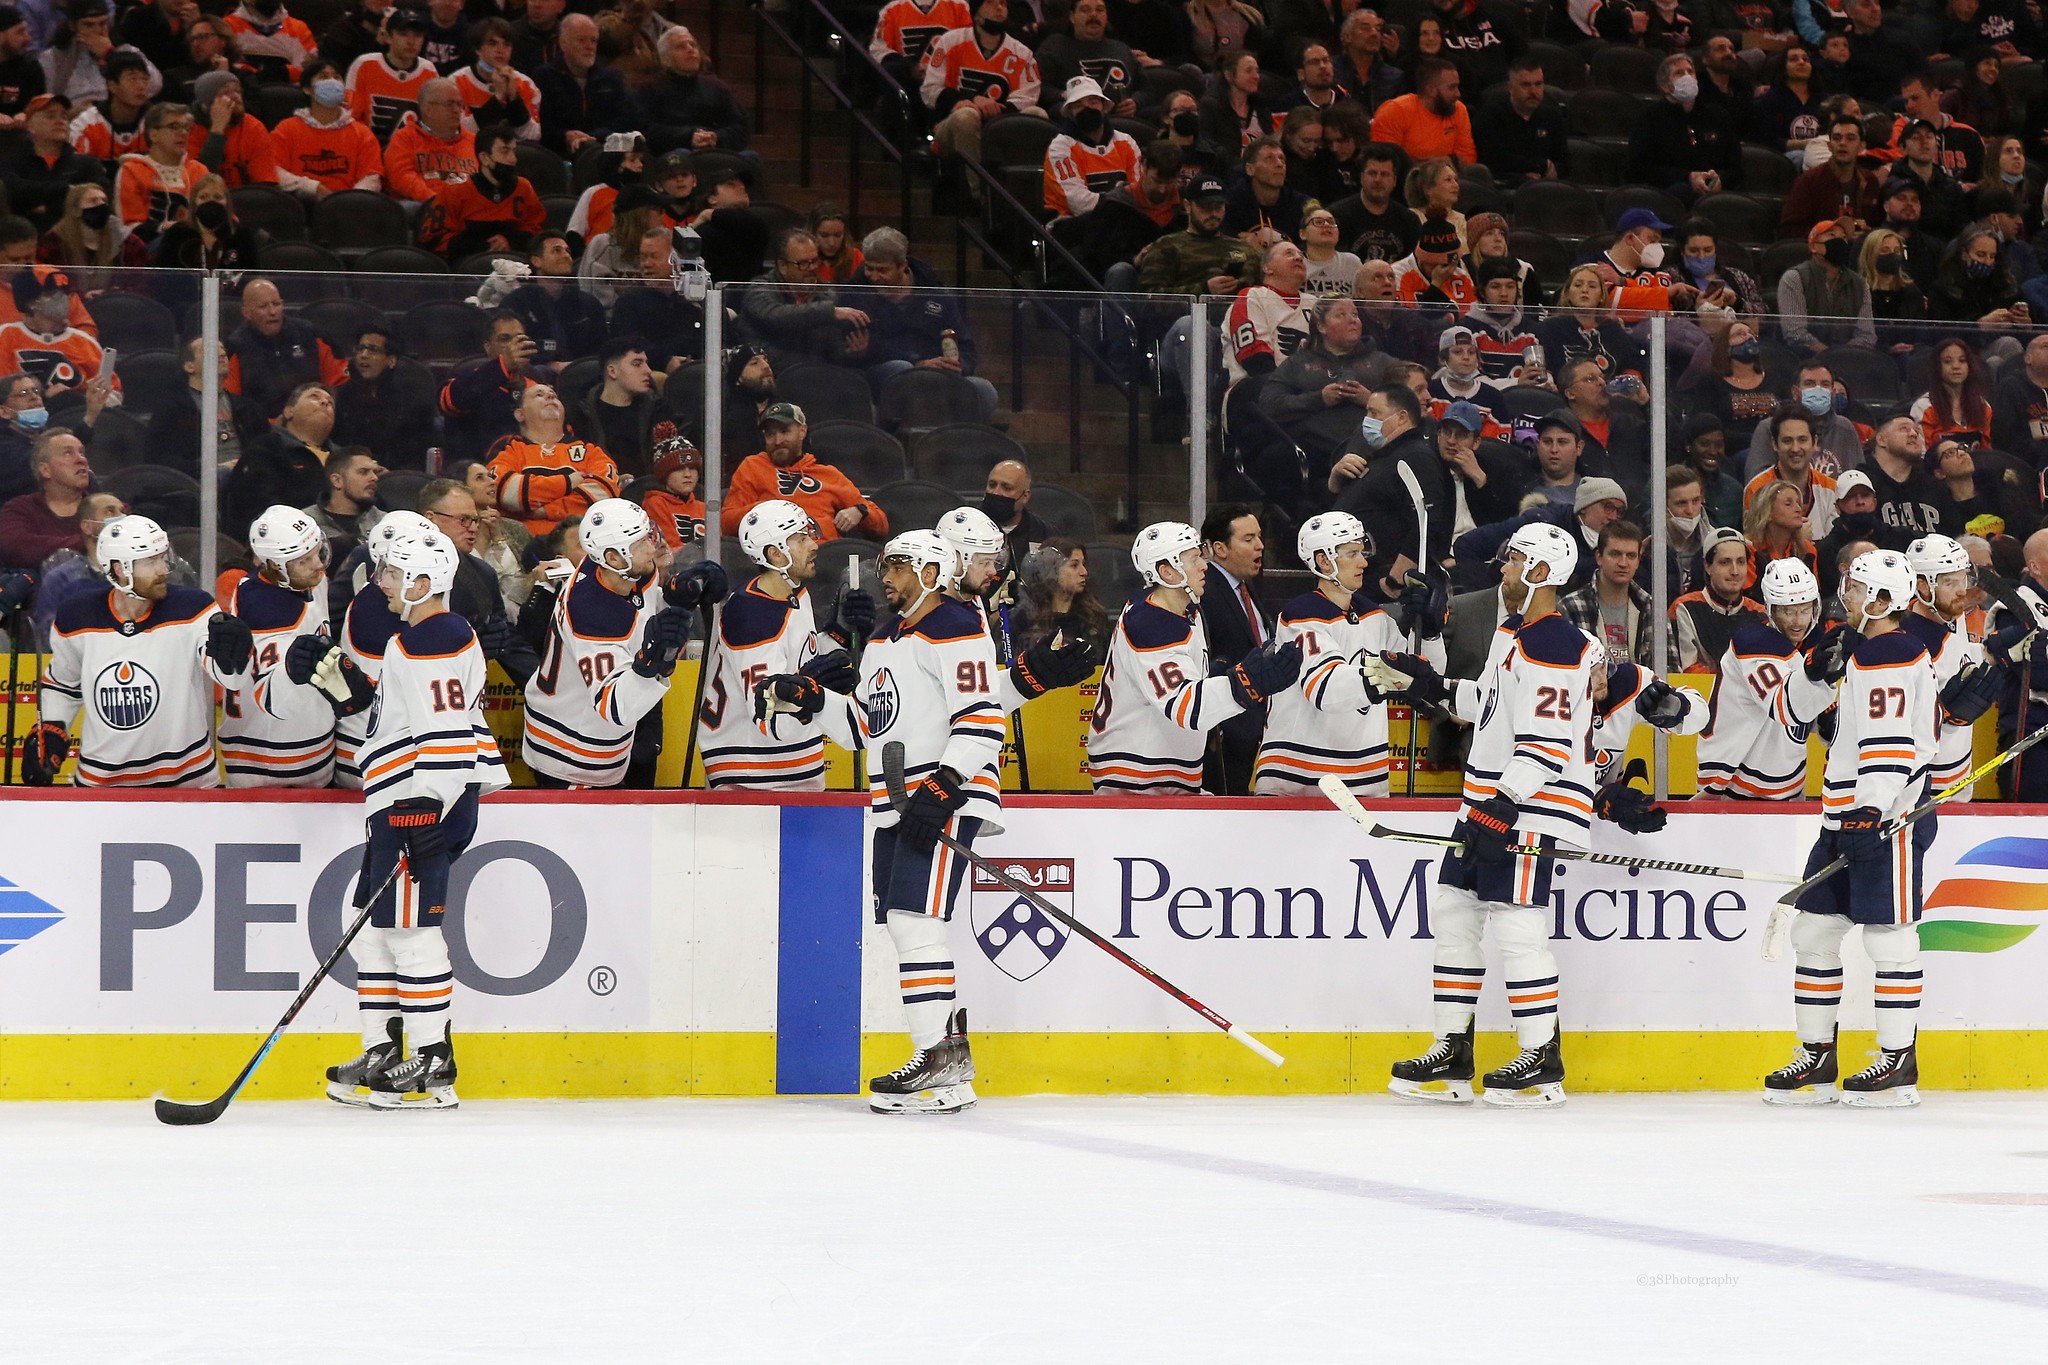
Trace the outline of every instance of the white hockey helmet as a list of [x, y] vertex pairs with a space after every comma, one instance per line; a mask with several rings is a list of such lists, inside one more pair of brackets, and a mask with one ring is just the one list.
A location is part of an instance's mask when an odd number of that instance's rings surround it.
[[1811, 569], [1802, 560], [1787, 558], [1772, 561], [1766, 565], [1761, 575], [1760, 590], [1765, 604], [1770, 607], [1793, 606], [1819, 602], [1819, 585]]
[[[1297, 552], [1304, 565], [1319, 579], [1335, 582], [1335, 552], [1338, 547], [1355, 542], [1363, 544], [1367, 554], [1371, 554], [1371, 546], [1361, 521], [1350, 513], [1333, 511], [1315, 515], [1302, 524], [1297, 537]], [[1326, 573], [1317, 567], [1316, 557], [1319, 552], [1330, 556], [1330, 572]]]
[[[157, 522], [145, 516], [130, 514], [110, 520], [104, 524], [96, 540], [95, 549], [104, 575], [116, 589], [140, 600], [132, 588], [134, 563], [170, 552], [170, 542], [167, 534]], [[115, 571], [118, 564], [123, 572], [118, 578]]]
[[1159, 565], [1163, 563], [1177, 563], [1186, 550], [1200, 548], [1200, 534], [1191, 526], [1182, 522], [1164, 521], [1149, 525], [1140, 531], [1134, 540], [1131, 553], [1134, 566], [1146, 587], [1187, 588], [1187, 581], [1168, 582], [1160, 575]]
[[[622, 574], [630, 572], [633, 546], [654, 534], [653, 524], [641, 506], [623, 498], [606, 498], [593, 503], [585, 513], [578, 527], [578, 533], [583, 549], [603, 567]], [[621, 557], [622, 563], [614, 563], [607, 557], [615, 550]]]
[[307, 513], [284, 505], [271, 505], [252, 523], [249, 533], [249, 548], [259, 567], [273, 567], [281, 578], [285, 575], [286, 566], [309, 552], [327, 547], [326, 536]]
[[[1892, 550], [1872, 550], [1859, 555], [1853, 560], [1843, 576], [1844, 587], [1850, 581], [1860, 582], [1869, 593], [1861, 612], [1862, 618], [1866, 620], [1907, 610], [1915, 598], [1916, 578], [1905, 555]], [[1890, 603], [1890, 611], [1882, 612], [1870, 610], [1871, 604], [1878, 593], [1886, 594]]]
[[[884, 546], [881, 558], [884, 568], [894, 561], [909, 564], [918, 576], [920, 591], [916, 599], [899, 610], [904, 618], [915, 615], [930, 594], [946, 591], [958, 581], [961, 571], [961, 560], [955, 549], [937, 531], [913, 530], [893, 536]], [[936, 566], [939, 572], [935, 585], [926, 588], [923, 583], [923, 571], [928, 566]]]
[[[754, 505], [742, 518], [737, 532], [742, 550], [751, 560], [765, 569], [784, 574], [792, 558], [787, 547], [788, 541], [799, 534], [816, 535], [816, 525], [811, 515], [794, 503], [780, 499], [770, 499]], [[766, 558], [769, 548], [780, 550], [785, 558], [784, 566], [775, 566]]]
[[[436, 596], [444, 596], [452, 589], [460, 557], [451, 540], [439, 531], [430, 529], [427, 533], [398, 539], [387, 548], [382, 567], [396, 570], [404, 580], [399, 599], [407, 609]], [[418, 577], [425, 577], [429, 584], [428, 592], [418, 597], [410, 595], [411, 586]]]
[[365, 543], [374, 566], [381, 567], [391, 546], [399, 540], [413, 537], [436, 531], [434, 524], [425, 515], [409, 511], [395, 511], [382, 518], [366, 538]]
[[1000, 555], [1008, 543], [1001, 531], [985, 513], [974, 507], [959, 507], [945, 514], [938, 522], [936, 531], [964, 560], [977, 554]]
[[[1579, 556], [1578, 545], [1572, 536], [1562, 528], [1547, 522], [1533, 522], [1519, 528], [1510, 535], [1503, 548], [1503, 556], [1519, 551], [1525, 557], [1524, 582], [1530, 586], [1546, 586], [1561, 590], [1576, 569]], [[1527, 570], [1539, 564], [1549, 565], [1547, 577], [1539, 584], [1530, 583]]]
[[1932, 581], [1949, 572], [1971, 573], [1974, 567], [1966, 550], [1953, 538], [1940, 534], [1929, 534], [1913, 541], [1906, 550], [1905, 556], [1914, 576]]

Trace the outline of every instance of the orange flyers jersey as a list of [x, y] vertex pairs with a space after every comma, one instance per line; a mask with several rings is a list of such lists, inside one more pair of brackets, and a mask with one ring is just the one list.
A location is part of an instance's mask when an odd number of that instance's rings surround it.
[[435, 68], [425, 61], [418, 61], [410, 72], [402, 73], [393, 68], [382, 52], [372, 52], [357, 58], [346, 73], [347, 107], [353, 116], [367, 124], [380, 141], [386, 140], [406, 113], [416, 109], [420, 89], [437, 75]]
[[104, 105], [95, 103], [76, 116], [70, 125], [70, 137], [74, 149], [81, 154], [110, 162], [126, 155], [143, 153], [146, 149], [146, 139], [140, 116], [125, 129], [117, 128], [109, 118]]
[[[88, 334], [68, 327], [53, 338], [41, 336], [19, 322], [0, 325], [0, 374], [26, 373], [34, 375], [49, 390], [62, 387], [76, 387], [97, 376], [102, 366], [104, 352], [98, 340]], [[115, 388], [121, 387], [116, 377]]]
[[971, 96], [987, 96], [1021, 110], [1037, 103], [1040, 90], [1040, 73], [1029, 51], [1013, 37], [1006, 37], [993, 55], [983, 53], [976, 40], [976, 31], [971, 27], [952, 30], [936, 40], [928, 52], [922, 95], [927, 104], [936, 108], [941, 92], [952, 88]]
[[333, 125], [318, 125], [301, 111], [281, 121], [272, 135], [279, 175], [314, 182], [333, 193], [360, 186], [364, 180], [382, 175], [382, 154], [375, 138], [364, 124], [345, 114]]
[[[564, 517], [583, 514], [595, 501], [619, 496], [623, 482], [616, 464], [599, 445], [570, 439], [544, 446], [515, 435], [504, 437], [492, 448], [488, 463], [497, 474], [501, 510], [520, 518], [533, 535], [545, 535]], [[572, 486], [572, 475], [579, 475], [582, 488]]]
[[1044, 164], [1043, 197], [1046, 210], [1060, 216], [1078, 215], [1094, 208], [1102, 195], [1124, 184], [1136, 185], [1141, 157], [1137, 143], [1125, 133], [1115, 132], [1107, 145], [1093, 146], [1062, 133], [1048, 147]]
[[694, 496], [686, 500], [663, 489], [655, 489], [646, 495], [643, 506], [663, 540], [673, 549], [703, 542], [705, 538], [707, 509], [703, 499]]
[[175, 183], [158, 163], [143, 154], [122, 157], [116, 173], [114, 198], [117, 212], [124, 223], [132, 228], [149, 224], [151, 236], [157, 228], [177, 219], [186, 209], [191, 186], [210, 172], [198, 160], [186, 159]]
[[[83, 332], [94, 337], [98, 337], [98, 325], [92, 318], [81, 297], [75, 293], [71, 296], [69, 325], [72, 330]], [[0, 325], [21, 321], [22, 315], [14, 300], [11, 290], [0, 290]], [[55, 268], [38, 264], [32, 268], [36, 270], [38, 279], [47, 279]]]
[[969, 6], [962, 0], [891, 0], [879, 14], [870, 45], [870, 53], [878, 61], [891, 54], [903, 55], [913, 63], [921, 63], [932, 44], [947, 32], [956, 29], [971, 28], [973, 21]]
[[[451, 77], [471, 115], [495, 98], [494, 90], [477, 78], [473, 66], [464, 66]], [[536, 83], [523, 73], [515, 71], [512, 78], [529, 115], [528, 122], [515, 130], [525, 139], [533, 140], [539, 137], [540, 94]]]

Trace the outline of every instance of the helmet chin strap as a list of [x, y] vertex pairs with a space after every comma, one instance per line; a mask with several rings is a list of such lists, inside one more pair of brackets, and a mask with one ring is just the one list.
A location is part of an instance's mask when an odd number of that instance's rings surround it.
[[[106, 577], [116, 590], [135, 601], [144, 602], [148, 600], [132, 588], [134, 570], [133, 561], [117, 561], [109, 561], [106, 570]], [[123, 583], [114, 576], [114, 567], [118, 564], [127, 567], [129, 582]]]
[[768, 571], [783, 577], [793, 595], [801, 586], [792, 574], [794, 559], [785, 540], [781, 545], [766, 548], [779, 549], [784, 556], [785, 564], [779, 568], [767, 561], [767, 554], [764, 548], [764, 566]]
[[[429, 587], [425, 594], [418, 598], [411, 597], [405, 589], [401, 590], [400, 600], [404, 610], [404, 614], [409, 614], [410, 610], [430, 600], [436, 595], [433, 590], [429, 579]], [[415, 575], [414, 578], [423, 578], [427, 575]]]

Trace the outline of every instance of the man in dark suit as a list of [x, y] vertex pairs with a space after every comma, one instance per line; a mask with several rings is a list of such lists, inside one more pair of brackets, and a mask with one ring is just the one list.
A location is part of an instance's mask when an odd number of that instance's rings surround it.
[[[1263, 542], [1259, 520], [1252, 507], [1241, 503], [1221, 503], [1209, 511], [1200, 530], [1208, 565], [1200, 610], [1208, 645], [1212, 674], [1224, 673], [1272, 638], [1272, 623], [1258, 605], [1255, 582], [1263, 568]], [[1212, 794], [1248, 795], [1265, 718], [1262, 710], [1233, 717], [1211, 731], [1204, 776], [1204, 789]]]
[[[1499, 587], [1492, 587], [1477, 591], [1458, 594], [1451, 599], [1444, 639], [1447, 660], [1442, 676], [1452, 679], [1481, 679], [1501, 614]], [[1470, 744], [1471, 727], [1449, 721], [1430, 726], [1430, 760], [1439, 769], [1461, 768]]]

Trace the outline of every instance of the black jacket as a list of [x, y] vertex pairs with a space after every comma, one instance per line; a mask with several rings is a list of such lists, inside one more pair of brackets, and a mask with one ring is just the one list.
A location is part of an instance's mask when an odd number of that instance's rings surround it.
[[1402, 464], [1411, 468], [1423, 493], [1427, 517], [1430, 562], [1438, 562], [1449, 550], [1456, 500], [1449, 473], [1431, 439], [1418, 429], [1405, 433], [1372, 453], [1366, 472], [1346, 487], [1338, 497], [1334, 509], [1357, 515], [1371, 539], [1374, 571], [1384, 573], [1400, 555], [1420, 563], [1422, 556], [1417, 540], [1417, 518], [1413, 498], [1397, 471]]
[[325, 460], [279, 425], [245, 445], [241, 458], [225, 481], [221, 496], [221, 519], [222, 527], [239, 538], [267, 507], [279, 504], [294, 508], [308, 507], [326, 495]]
[[593, 296], [565, 281], [559, 293], [551, 293], [539, 283], [523, 284], [505, 300], [504, 306], [519, 315], [536, 347], [535, 361], [545, 363], [565, 363], [581, 357], [598, 353], [607, 335], [604, 309]]
[[602, 141], [612, 131], [629, 130], [634, 116], [620, 71], [600, 59], [579, 83], [559, 56], [531, 73], [541, 96], [542, 143], [558, 153], [568, 155], [565, 133], [572, 130], [584, 132]]
[[1627, 182], [1651, 185], [1688, 203], [1696, 197], [1688, 179], [1693, 172], [1712, 170], [1720, 173], [1723, 189], [1740, 189], [1743, 183], [1740, 139], [1726, 112], [1716, 104], [1701, 101], [1689, 112], [1669, 100], [1661, 100], [1643, 112], [1631, 134], [1624, 178]]
[[725, 83], [711, 75], [687, 77], [665, 70], [654, 83], [641, 89], [637, 94], [638, 128], [646, 136], [651, 153], [660, 154], [674, 148], [692, 150], [693, 134], [706, 128], [717, 135], [717, 149], [734, 153], [746, 148], [752, 128], [749, 116]]
[[0, 181], [4, 181], [10, 211], [31, 221], [40, 232], [50, 229], [62, 215], [64, 201], [72, 185], [86, 183], [108, 184], [103, 164], [96, 158], [80, 154], [66, 144], [52, 161], [40, 157], [25, 138], [0, 156]]
[[1479, 160], [1489, 168], [1497, 181], [1508, 182], [1523, 178], [1543, 178], [1546, 163], [1554, 164], [1559, 179], [1569, 179], [1571, 173], [1566, 124], [1561, 109], [1547, 102], [1526, 119], [1515, 110], [1503, 91], [1489, 93], [1473, 117], [1473, 137]]
[[373, 382], [352, 375], [334, 390], [337, 419], [332, 441], [337, 445], [359, 445], [367, 447], [382, 465], [391, 468], [426, 469], [426, 452], [434, 439], [435, 392], [429, 375], [423, 383], [418, 373], [394, 367]]
[[[197, 402], [188, 397], [187, 401], [166, 403], [152, 415], [148, 425], [149, 462], [166, 466], [197, 478], [202, 457], [200, 416]], [[238, 436], [245, 449], [268, 432], [268, 424], [263, 414], [240, 395], [227, 395]]]
[[[845, 304], [863, 310], [869, 317], [869, 345], [864, 357], [855, 362], [872, 366], [895, 359], [915, 363], [942, 355], [942, 332], [952, 331], [959, 348], [963, 374], [974, 374], [977, 353], [959, 299], [946, 288], [935, 270], [914, 258], [908, 262], [915, 292], [900, 300], [889, 299], [877, 291], [865, 289], [847, 295]], [[871, 284], [864, 266], [854, 271], [848, 283], [862, 286]]]
[[325, 345], [312, 325], [287, 315], [276, 337], [267, 337], [246, 322], [230, 334], [225, 345], [231, 359], [239, 362], [240, 393], [268, 419], [279, 415], [292, 390], [301, 384], [322, 381], [321, 353]]

